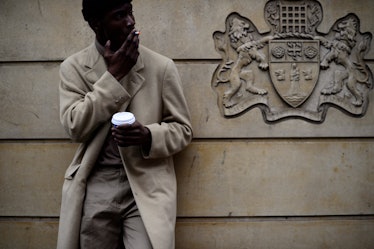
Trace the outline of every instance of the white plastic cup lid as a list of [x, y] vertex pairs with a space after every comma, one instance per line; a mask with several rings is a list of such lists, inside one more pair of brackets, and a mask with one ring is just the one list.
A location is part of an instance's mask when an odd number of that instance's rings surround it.
[[129, 124], [133, 124], [135, 121], [135, 116], [130, 112], [117, 112], [119, 113], [115, 113], [112, 117], [112, 121], [111, 119], [112, 124], [118, 126], [118, 125]]

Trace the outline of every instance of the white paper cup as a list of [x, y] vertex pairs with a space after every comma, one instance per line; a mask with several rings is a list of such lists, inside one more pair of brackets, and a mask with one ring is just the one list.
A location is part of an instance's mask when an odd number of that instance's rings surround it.
[[111, 121], [114, 126], [117, 126], [125, 124], [133, 124], [135, 121], [136, 120], [134, 114], [130, 112], [118, 112], [113, 115]]

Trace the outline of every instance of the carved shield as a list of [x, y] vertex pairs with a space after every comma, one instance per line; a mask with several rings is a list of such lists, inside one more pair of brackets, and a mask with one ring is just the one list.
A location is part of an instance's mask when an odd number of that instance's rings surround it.
[[224, 32], [216, 31], [213, 35], [216, 50], [222, 57], [221, 61], [213, 75], [211, 84], [218, 97], [218, 104], [222, 114], [226, 117], [235, 117], [254, 107], [259, 107], [266, 121], [272, 122], [292, 117], [300, 118], [315, 122], [323, 122], [329, 107], [338, 107], [356, 117], [365, 116], [369, 103], [369, 97], [374, 86], [373, 75], [364, 58], [371, 48], [372, 34], [368, 32], [362, 33], [360, 29], [360, 19], [354, 14], [349, 14], [337, 20], [327, 33], [321, 33], [317, 29], [323, 18], [323, 9], [318, 0], [267, 0], [264, 10], [265, 21], [270, 25], [270, 32], [260, 33], [251, 20], [235, 12], [230, 14], [226, 19]]
[[273, 40], [269, 42], [269, 69], [273, 85], [277, 92], [284, 101], [292, 107], [296, 108], [303, 104], [306, 101], [313, 91], [317, 83], [319, 74], [319, 63], [320, 59], [319, 52], [319, 41], [315, 40]]

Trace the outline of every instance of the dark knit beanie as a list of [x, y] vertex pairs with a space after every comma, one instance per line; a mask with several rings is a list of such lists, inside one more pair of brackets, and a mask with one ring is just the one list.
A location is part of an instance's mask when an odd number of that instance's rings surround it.
[[88, 21], [92, 20], [94, 18], [99, 18], [103, 17], [106, 13], [114, 8], [122, 5], [126, 3], [131, 3], [132, 0], [83, 0], [82, 3], [82, 13], [85, 20]]

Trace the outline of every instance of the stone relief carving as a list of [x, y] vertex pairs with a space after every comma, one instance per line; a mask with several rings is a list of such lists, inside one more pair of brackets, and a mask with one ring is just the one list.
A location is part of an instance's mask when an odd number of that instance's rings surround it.
[[270, 122], [288, 118], [300, 118], [314, 122], [323, 122], [329, 107], [335, 107], [343, 110], [353, 116], [364, 116], [369, 102], [369, 93], [373, 88], [373, 77], [372, 73], [364, 61], [364, 57], [370, 49], [372, 34], [368, 32], [360, 33], [360, 19], [354, 14], [349, 14], [337, 20], [328, 33], [320, 33], [317, 29], [323, 18], [323, 12], [320, 3], [316, 0], [269, 0], [266, 4], [264, 10], [265, 19], [271, 29], [269, 33], [260, 33], [251, 21], [238, 13], [230, 13], [226, 19], [226, 30], [213, 32], [213, 37], [216, 51], [221, 55], [222, 59], [212, 77], [212, 87], [217, 94], [219, 107], [224, 117], [235, 117], [254, 107], [259, 107], [263, 114], [265, 121]]

